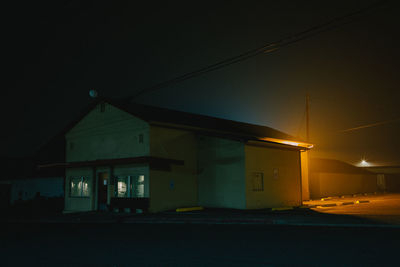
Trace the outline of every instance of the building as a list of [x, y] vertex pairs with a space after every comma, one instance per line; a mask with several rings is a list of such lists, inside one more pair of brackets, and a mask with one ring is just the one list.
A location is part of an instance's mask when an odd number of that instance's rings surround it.
[[309, 181], [310, 187], [310, 197], [313, 199], [324, 197], [346, 195], [362, 193], [368, 193], [380, 191], [377, 181], [377, 175], [363, 168], [354, 166], [338, 160], [317, 158], [311, 158], [309, 167], [310, 173]]
[[400, 166], [396, 165], [392, 166], [374, 166], [366, 167], [364, 168], [373, 173], [376, 173], [378, 178], [378, 186], [380, 190], [380, 191], [391, 192], [400, 192]]
[[44, 199], [58, 200], [63, 198], [64, 194], [64, 174], [58, 170], [43, 170], [39, 171], [36, 167], [38, 163], [36, 159], [30, 158], [16, 158], [2, 157], [0, 161], [1, 162], [2, 172], [0, 176], [0, 209], [8, 209], [17, 206], [21, 204], [25, 204], [31, 201], [39, 198]]
[[190, 206], [198, 206], [243, 209], [254, 209], [287, 206], [300, 206], [303, 199], [308, 198], [308, 192], [302, 193], [302, 184], [308, 185], [306, 162], [302, 161], [311, 145], [303, 142], [296, 141], [293, 137], [272, 128], [165, 109], [106, 99], [98, 99], [78, 120], [68, 127], [65, 133], [66, 143], [66, 158], [65, 162], [44, 165], [40, 167], [65, 167], [65, 212], [103, 210], [110, 206], [114, 208], [141, 208], [147, 205], [150, 212], [155, 212]]

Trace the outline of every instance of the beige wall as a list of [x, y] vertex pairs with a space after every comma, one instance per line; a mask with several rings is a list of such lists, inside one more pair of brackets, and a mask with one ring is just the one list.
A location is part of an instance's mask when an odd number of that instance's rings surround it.
[[311, 198], [315, 199], [316, 198], [332, 196], [338, 196], [343, 195], [360, 193], [375, 192], [378, 190], [377, 185], [377, 176], [372, 174], [371, 175], [365, 174], [357, 174], [335, 173], [314, 173], [311, 177], [312, 181], [311, 186]]
[[[68, 162], [118, 158], [132, 157], [149, 155], [149, 127], [148, 123], [133, 116], [111, 105], [106, 103], [104, 112], [101, 112], [99, 104], [91, 111], [66, 134], [67, 147], [66, 148], [66, 161]], [[143, 134], [143, 143], [139, 143], [139, 135]]]
[[155, 212], [183, 207], [188, 207], [197, 205], [197, 168], [197, 158], [196, 154], [197, 144], [196, 137], [194, 133], [182, 130], [161, 127], [152, 125], [150, 129], [150, 156], [180, 160], [184, 160], [184, 166], [172, 165], [170, 171], [164, 170], [154, 170], [150, 169], [149, 174], [150, 179], [149, 184], [150, 190], [149, 194], [150, 198], [150, 211]]
[[[144, 156], [149, 155], [149, 127], [148, 123], [129, 114], [109, 104], [105, 103], [105, 110], [101, 113], [101, 104], [98, 105], [91, 111], [66, 134], [66, 161], [71, 162], [88, 161], [102, 159], [110, 159], [131, 157]], [[93, 168], [68, 169], [66, 172], [66, 184], [65, 211], [80, 211], [93, 210], [97, 209], [97, 176], [99, 172], [108, 172], [110, 175], [110, 166], [96, 167], [96, 177], [93, 177]], [[70, 181], [70, 176], [90, 176], [89, 185], [91, 189], [91, 194], [90, 198], [69, 197]], [[131, 166], [117, 166], [113, 169], [115, 173], [128, 172], [127, 175], [135, 174], [135, 170], [140, 171], [141, 166], [136, 166], [136, 169]], [[114, 194], [114, 187], [109, 179], [108, 188], [108, 197], [107, 202], [110, 203], [110, 199]], [[145, 176], [145, 190], [148, 196], [148, 170], [145, 168], [144, 172]], [[143, 143], [139, 142], [139, 135], [143, 135]]]
[[202, 136], [199, 139], [198, 151], [199, 187], [199, 205], [207, 207], [233, 208], [242, 209], [246, 209], [245, 185], [244, 143], [225, 139]]
[[[301, 188], [300, 151], [295, 151], [249, 145], [245, 145], [245, 151], [246, 159], [245, 163], [246, 169], [246, 206], [248, 209], [271, 208], [276, 207], [297, 206], [301, 205]], [[253, 191], [253, 178], [256, 173], [262, 173], [264, 178], [264, 191]], [[273, 169], [276, 169], [275, 174]]]

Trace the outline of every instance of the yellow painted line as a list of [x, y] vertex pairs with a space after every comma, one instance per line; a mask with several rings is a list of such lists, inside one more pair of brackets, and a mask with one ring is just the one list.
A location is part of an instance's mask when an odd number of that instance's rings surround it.
[[202, 210], [205, 208], [198, 206], [200, 207], [194, 207], [182, 208], [178, 208], [177, 207], [176, 212], [182, 212], [193, 211], [198, 210]]
[[294, 208], [292, 207], [281, 207], [277, 208], [272, 208], [272, 211], [278, 211], [287, 210], [291, 210]]

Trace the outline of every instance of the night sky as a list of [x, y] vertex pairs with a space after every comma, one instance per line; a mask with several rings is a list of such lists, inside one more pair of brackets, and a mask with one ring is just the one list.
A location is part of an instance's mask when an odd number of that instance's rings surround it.
[[[250, 1], [154, 3], [140, 5], [133, 1], [129, 4], [112, 1], [84, 4], [79, 1], [56, 1], [45, 3], [32, 2], [23, 4], [19, 3], [4, 5], [2, 15], [3, 72], [1, 113], [3, 124], [1, 135], [1, 156], [30, 156], [37, 148], [62, 130], [91, 100], [88, 93], [94, 87], [104, 97], [127, 97], [145, 88], [291, 35], [311, 27], [369, 5], [375, 1]], [[400, 96], [398, 71], [400, 67], [399, 8], [390, 1], [356, 17], [354, 21], [267, 54], [263, 54], [229, 66], [138, 97], [135, 102], [268, 126], [305, 139], [305, 95], [310, 94], [310, 141], [316, 145], [311, 156], [337, 159], [356, 164], [363, 158], [372, 164], [400, 165]], [[377, 126], [346, 132], [340, 132], [350, 128], [386, 121], [391, 121]]]

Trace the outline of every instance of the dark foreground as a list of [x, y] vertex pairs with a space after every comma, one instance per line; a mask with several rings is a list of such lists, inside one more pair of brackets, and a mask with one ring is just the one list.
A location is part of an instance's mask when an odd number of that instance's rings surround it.
[[0, 231], [1, 243], [0, 251], [1, 257], [0, 266], [199, 266], [285, 266], [289, 265], [340, 266], [398, 266], [400, 229], [366, 227], [358, 228], [346, 227], [250, 225], [213, 225], [191, 224], [129, 224], [125, 223], [99, 224], [39, 224], [3, 224]]

